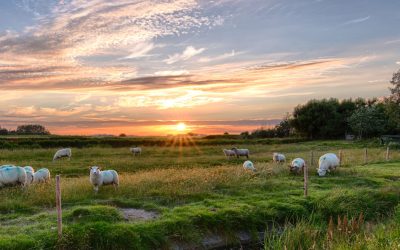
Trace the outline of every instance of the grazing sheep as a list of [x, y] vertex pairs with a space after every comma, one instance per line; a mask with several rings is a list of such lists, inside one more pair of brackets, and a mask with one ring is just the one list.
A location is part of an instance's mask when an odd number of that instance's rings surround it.
[[235, 146], [234, 148], [230, 149], [235, 152], [235, 154], [237, 157], [238, 158], [241, 156], [247, 156], [245, 157], [249, 158], [249, 150], [247, 149], [237, 149]]
[[284, 154], [278, 153], [273, 153], [273, 161], [277, 163], [282, 163], [286, 161], [286, 158]]
[[53, 162], [54, 161], [61, 158], [68, 157], [68, 159], [69, 161], [72, 155], [72, 153], [71, 148], [63, 148], [65, 149], [61, 149], [56, 152], [53, 158]]
[[2, 166], [0, 169], [0, 187], [9, 186], [20, 185], [25, 186], [27, 181], [27, 177], [26, 172], [24, 169], [25, 168], [9, 165], [5, 165], [7, 166]]
[[133, 154], [134, 156], [139, 155], [141, 155], [142, 149], [139, 147], [133, 147], [131, 148], [130, 149], [130, 150]]
[[289, 168], [290, 172], [297, 173], [297, 174], [304, 170], [305, 164], [305, 163], [304, 159], [300, 158], [295, 158], [291, 163], [289, 166]]
[[48, 182], [50, 179], [50, 172], [47, 168], [43, 168], [41, 169], [40, 169], [33, 174], [33, 183], [39, 183]]
[[248, 160], [243, 163], [243, 168], [247, 170], [252, 170], [250, 171], [256, 172], [256, 168], [255, 168], [253, 163], [250, 161]]
[[326, 172], [331, 172], [329, 171], [334, 170], [339, 166], [340, 162], [338, 157], [333, 153], [329, 153], [325, 154], [319, 158], [319, 167], [317, 170], [319, 176], [325, 176], [326, 174]]
[[224, 149], [223, 148], [224, 155], [229, 159], [232, 155], [232, 157], [236, 156], [236, 154], [234, 150]]
[[94, 187], [94, 191], [97, 193], [100, 186], [105, 185], [113, 185], [116, 190], [119, 185], [119, 180], [118, 173], [114, 170], [107, 170], [101, 171], [99, 167], [97, 166], [92, 166], [90, 169], [90, 181], [91, 183]]
[[24, 169], [26, 173], [27, 177], [27, 179], [26, 184], [28, 185], [32, 183], [34, 178], [34, 169], [30, 166], [25, 166]]

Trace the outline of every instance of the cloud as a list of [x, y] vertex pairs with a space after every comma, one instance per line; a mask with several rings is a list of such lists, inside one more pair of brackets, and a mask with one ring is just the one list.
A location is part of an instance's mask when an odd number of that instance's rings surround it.
[[359, 23], [364, 22], [370, 19], [370, 16], [366, 16], [366, 17], [359, 18], [347, 21], [342, 24], [344, 25], [348, 25], [355, 24]]
[[129, 50], [130, 54], [127, 56], [120, 59], [128, 59], [139, 58], [143, 57], [148, 56], [147, 53], [154, 49], [154, 44], [150, 42], [142, 42], [136, 44]]
[[213, 57], [201, 57], [198, 61], [202, 63], [206, 63], [214, 61], [220, 61], [229, 58], [234, 57], [234, 56], [242, 53], [235, 53], [235, 50], [233, 50], [229, 53], [225, 53], [221, 55]]
[[156, 76], [174, 76], [189, 75], [189, 71], [185, 70], [168, 70], [164, 71], [158, 71], [153, 74]]
[[[78, 85], [85, 87], [92, 85], [110, 84], [110, 80], [116, 82], [132, 78], [136, 75], [137, 69], [135, 65], [130, 64], [130, 59], [144, 58], [157, 46], [152, 40], [161, 37], [184, 34], [191, 32], [202, 27], [212, 27], [219, 22], [219, 17], [210, 15], [206, 16], [201, 14], [199, 4], [193, 0], [161, 1], [141, 1], [127, 0], [110, 2], [105, 0], [88, 1], [74, 0], [57, 3], [46, 6], [51, 11], [40, 11], [40, 16], [35, 19], [36, 23], [21, 32], [7, 31], [0, 35], [0, 65], [2, 73], [8, 76], [0, 78], [0, 85], [18, 88], [29, 85], [53, 88], [54, 86], [72, 88]], [[22, 1], [17, 1], [23, 9], [37, 13], [45, 1]], [[183, 58], [187, 58], [203, 50], [189, 49], [184, 53]], [[116, 60], [97, 60], [97, 56], [110, 57]]]
[[168, 57], [169, 58], [163, 61], [167, 63], [168, 64], [172, 64], [181, 61], [185, 61], [197, 55], [202, 53], [205, 49], [206, 48], [202, 48], [196, 49], [195, 47], [191, 46], [187, 46], [185, 50], [181, 53], [177, 53]]

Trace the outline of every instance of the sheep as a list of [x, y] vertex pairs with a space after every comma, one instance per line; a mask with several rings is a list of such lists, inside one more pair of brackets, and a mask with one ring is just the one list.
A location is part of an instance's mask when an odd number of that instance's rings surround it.
[[133, 147], [131, 148], [130, 149], [130, 150], [133, 154], [134, 156], [139, 155], [141, 155], [142, 149], [139, 147]]
[[224, 155], [229, 159], [232, 155], [233, 157], [236, 156], [236, 154], [234, 150], [227, 149], [223, 149]]
[[47, 168], [43, 168], [38, 170], [33, 174], [33, 183], [39, 183], [48, 182], [50, 179], [50, 172]]
[[27, 181], [27, 176], [26, 172], [24, 168], [10, 165], [5, 165], [7, 166], [2, 166], [0, 169], [0, 187], [2, 187], [10, 185], [10, 186], [19, 185], [25, 186]]
[[24, 169], [26, 173], [27, 177], [27, 181], [26, 184], [28, 184], [28, 185], [32, 183], [33, 183], [34, 175], [34, 169], [30, 166], [25, 166]]
[[256, 168], [255, 168], [253, 163], [250, 161], [248, 160], [243, 163], [243, 168], [249, 170], [254, 171], [252, 172], [256, 172]]
[[286, 160], [286, 158], [284, 154], [278, 153], [274, 152], [276, 153], [273, 153], [273, 161], [277, 163], [285, 162]]
[[319, 168], [317, 168], [318, 175], [321, 176], [325, 176], [326, 174], [326, 172], [330, 172], [332, 170], [336, 170], [340, 163], [339, 158], [333, 153], [329, 153], [322, 155], [319, 159]]
[[119, 180], [118, 173], [114, 170], [107, 170], [101, 171], [99, 166], [93, 166], [91, 167], [90, 168], [90, 181], [94, 188], [95, 193], [97, 193], [100, 186], [105, 185], [113, 185], [116, 190], [119, 185]]
[[235, 152], [235, 154], [237, 157], [238, 158], [241, 156], [246, 156], [248, 160], [249, 156], [249, 150], [247, 149], [237, 149], [235, 146], [234, 148], [230, 149]]
[[56, 152], [53, 158], [53, 162], [54, 161], [61, 158], [65, 157], [69, 157], [68, 158], [69, 161], [72, 155], [72, 153], [71, 148], [63, 148], [65, 149], [61, 149]]
[[304, 159], [300, 158], [295, 158], [291, 163], [289, 166], [289, 168], [290, 172], [299, 173], [304, 170], [305, 164], [305, 163]]

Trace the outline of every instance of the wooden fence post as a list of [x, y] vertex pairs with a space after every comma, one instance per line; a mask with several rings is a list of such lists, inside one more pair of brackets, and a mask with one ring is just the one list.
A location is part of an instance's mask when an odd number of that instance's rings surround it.
[[61, 200], [61, 196], [60, 179], [60, 175], [56, 175], [56, 199], [57, 217], [58, 235], [58, 239], [61, 240], [62, 238], [62, 215]]
[[364, 164], [367, 164], [368, 162], [368, 152], [367, 148], [365, 148], [364, 157]]
[[304, 197], [307, 197], [308, 195], [308, 169], [307, 164], [305, 164], [303, 169], [304, 175]]
[[386, 161], [389, 161], [389, 158], [390, 150], [389, 146], [387, 146], [386, 153]]
[[342, 150], [339, 150], [339, 166], [342, 166]]

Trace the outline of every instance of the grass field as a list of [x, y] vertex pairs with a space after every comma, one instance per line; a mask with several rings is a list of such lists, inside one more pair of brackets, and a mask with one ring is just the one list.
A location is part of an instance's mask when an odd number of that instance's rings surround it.
[[[386, 149], [371, 141], [357, 143], [338, 141], [321, 141], [287, 144], [275, 144], [269, 145], [253, 143], [239, 146], [250, 149], [251, 159], [258, 170], [256, 174], [245, 171], [241, 166], [244, 159], [225, 159], [221, 150], [228, 145], [174, 146], [144, 146], [142, 156], [133, 157], [127, 148], [95, 147], [89, 148], [73, 148], [73, 156], [70, 161], [64, 160], [52, 163], [51, 158], [56, 149], [30, 149], [0, 150], [0, 164], [30, 165], [36, 168], [48, 167], [53, 175], [61, 173], [64, 231], [63, 241], [57, 242], [54, 181], [48, 184], [36, 185], [23, 189], [17, 187], [0, 189], [0, 249], [51, 249], [58, 246], [69, 249], [146, 249], [201, 246], [206, 238], [215, 235], [225, 238], [232, 244], [239, 243], [238, 232], [246, 232], [253, 237], [253, 243], [246, 247], [273, 249], [356, 249], [400, 249], [400, 209], [398, 204], [400, 199], [400, 150], [391, 150], [390, 161], [385, 160]], [[271, 162], [272, 151], [284, 152], [289, 160], [300, 156], [309, 161], [311, 149], [314, 155], [314, 168], [310, 169], [309, 198], [303, 198], [303, 177], [289, 174], [286, 165], [277, 165]], [[120, 188], [116, 191], [111, 187], [102, 187], [97, 195], [94, 194], [88, 178], [90, 165], [97, 165], [107, 169], [116, 169], [120, 175]], [[317, 176], [315, 170], [318, 157], [326, 152], [336, 152], [343, 151], [343, 165], [339, 171], [323, 178]], [[158, 213], [158, 218], [145, 221], [125, 220], [122, 208], [135, 208]], [[368, 147], [368, 164], [364, 166], [364, 147]], [[257, 236], [261, 232], [265, 232], [265, 238], [260, 241]], [[344, 217], [348, 222], [348, 227], [343, 226]]]

